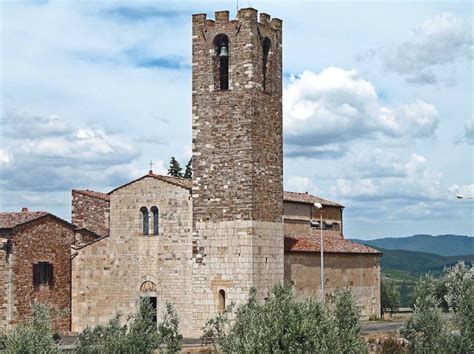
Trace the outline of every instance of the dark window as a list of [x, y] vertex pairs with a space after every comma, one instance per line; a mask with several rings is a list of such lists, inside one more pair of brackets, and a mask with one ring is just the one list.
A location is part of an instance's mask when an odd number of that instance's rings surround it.
[[149, 233], [149, 215], [148, 210], [146, 207], [142, 207], [140, 210], [142, 222], [142, 229], [143, 235], [148, 235]]
[[157, 323], [157, 297], [145, 297], [145, 300], [149, 302], [153, 311], [153, 317], [152, 319], [155, 324]]
[[263, 81], [262, 85], [264, 90], [267, 90], [267, 78], [268, 60], [271, 44], [271, 40], [267, 37], [266, 37], [263, 42], [262, 46], [263, 52]]
[[155, 206], [154, 206], [149, 210], [152, 212], [153, 220], [153, 235], [158, 235], [159, 233], [159, 211], [157, 207]]
[[53, 264], [46, 262], [41, 262], [33, 264], [33, 284], [36, 289], [38, 287], [49, 286], [49, 287], [53, 286], [54, 275], [53, 272]]
[[220, 313], [223, 313], [225, 309], [225, 291], [221, 289], [222, 290], [219, 290], [218, 308], [218, 312]]
[[215, 37], [214, 41], [215, 59], [215, 85], [216, 89], [221, 90], [227, 90], [229, 87], [229, 41], [227, 35], [220, 34]]

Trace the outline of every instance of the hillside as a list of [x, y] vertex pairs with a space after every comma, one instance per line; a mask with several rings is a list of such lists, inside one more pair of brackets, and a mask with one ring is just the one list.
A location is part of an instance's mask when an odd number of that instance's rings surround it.
[[437, 236], [427, 235], [415, 235], [410, 237], [388, 238], [383, 238], [372, 240], [366, 240], [354, 239], [353, 241], [367, 245], [376, 248], [381, 248], [391, 250], [402, 250], [422, 252], [443, 256], [469, 255], [474, 254], [474, 237], [455, 235], [441, 235]]

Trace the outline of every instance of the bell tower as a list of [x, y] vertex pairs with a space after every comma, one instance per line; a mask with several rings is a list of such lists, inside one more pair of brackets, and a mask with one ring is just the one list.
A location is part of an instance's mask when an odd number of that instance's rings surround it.
[[206, 19], [205, 13], [193, 15], [192, 38], [192, 110], [193, 148], [193, 290], [195, 319], [200, 325], [222, 308], [222, 303], [240, 302], [245, 300], [251, 287], [255, 287], [259, 297], [264, 298], [275, 283], [283, 281], [283, 186], [282, 117], [282, 21], [263, 13], [258, 17], [257, 10], [251, 8], [239, 9], [236, 19], [229, 20], [229, 11], [215, 12], [215, 20]]

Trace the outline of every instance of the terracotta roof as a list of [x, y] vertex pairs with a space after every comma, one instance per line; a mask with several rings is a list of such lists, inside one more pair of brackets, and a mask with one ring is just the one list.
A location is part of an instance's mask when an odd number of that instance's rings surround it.
[[73, 188], [72, 193], [77, 193], [95, 198], [104, 200], [108, 201], [110, 200], [110, 196], [107, 194], [99, 192], [86, 189], [87, 190], [80, 190], [74, 189]]
[[136, 179], [129, 182], [112, 190], [107, 194], [109, 195], [118, 190], [131, 184], [148, 177], [152, 177], [152, 178], [166, 182], [176, 186], [190, 190], [191, 190], [192, 186], [192, 180], [181, 178], [183, 177], [178, 177], [159, 175], [151, 173], [149, 173], [137, 179]]
[[37, 219], [50, 214], [42, 211], [37, 212], [0, 212], [0, 229], [10, 229], [15, 227]]
[[313, 204], [316, 202], [321, 204], [324, 206], [330, 206], [341, 207], [343, 208], [344, 206], [335, 202], [318, 197], [307, 193], [289, 192], [285, 191], [283, 195], [284, 199], [284, 201], [291, 202], [305, 203], [309, 204]]
[[[332, 237], [324, 239], [324, 253], [339, 253], [346, 254], [344, 253], [355, 254], [380, 254], [382, 253], [370, 247], [347, 240], [340, 237]], [[320, 252], [320, 241], [316, 238], [296, 236], [285, 236], [285, 252]]]

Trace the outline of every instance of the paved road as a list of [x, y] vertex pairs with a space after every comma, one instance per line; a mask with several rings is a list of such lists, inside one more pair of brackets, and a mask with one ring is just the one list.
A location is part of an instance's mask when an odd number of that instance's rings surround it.
[[404, 321], [372, 321], [368, 322], [362, 322], [363, 335], [364, 334], [371, 334], [382, 333], [395, 332], [399, 330], [405, 323]]

